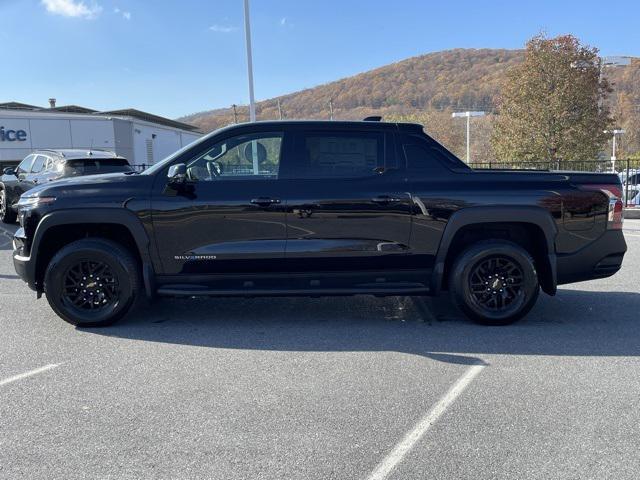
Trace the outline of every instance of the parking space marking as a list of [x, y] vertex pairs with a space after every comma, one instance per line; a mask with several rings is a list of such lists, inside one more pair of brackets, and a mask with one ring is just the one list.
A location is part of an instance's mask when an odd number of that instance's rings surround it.
[[483, 363], [471, 366], [455, 383], [449, 390], [402, 440], [397, 444], [393, 450], [377, 467], [367, 478], [367, 480], [384, 480], [403, 459], [404, 457], [426, 433], [429, 429], [474, 379], [487, 365]]
[[0, 387], [10, 383], [26, 378], [39, 374], [52, 369], [56, 368], [61, 364], [49, 364], [42, 367], [20, 374], [10, 377], [0, 381]]

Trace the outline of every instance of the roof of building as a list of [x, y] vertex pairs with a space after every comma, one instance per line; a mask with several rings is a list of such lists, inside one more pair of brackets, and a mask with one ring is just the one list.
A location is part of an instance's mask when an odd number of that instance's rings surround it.
[[152, 114], [135, 109], [120, 109], [122, 110], [101, 111], [100, 114], [113, 115], [127, 116], [150, 122], [187, 130], [198, 130], [196, 126]]
[[96, 113], [99, 111], [92, 109], [76, 105], [64, 105], [66, 106], [61, 106], [47, 109], [47, 110], [60, 112], [73, 113]]
[[77, 105], [69, 105], [50, 108], [45, 108], [18, 102], [8, 102], [0, 103], [0, 109], [38, 112], [83, 114], [121, 116], [126, 116], [149, 122], [180, 129], [197, 132], [199, 131], [196, 126], [135, 109], [124, 109], [105, 111], [100, 111]]
[[8, 102], [0, 103], [0, 109], [21, 110], [39, 110], [42, 108], [37, 106], [11, 101], [13, 102]]

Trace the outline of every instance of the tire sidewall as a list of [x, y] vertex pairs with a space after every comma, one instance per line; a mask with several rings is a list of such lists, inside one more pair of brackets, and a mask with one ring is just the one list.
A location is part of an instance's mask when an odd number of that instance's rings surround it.
[[[507, 242], [499, 242], [483, 242], [466, 250], [458, 259], [451, 274], [450, 285], [455, 302], [467, 316], [480, 323], [491, 325], [504, 325], [512, 323], [527, 314], [537, 299], [539, 291], [539, 286], [537, 274], [532, 258], [528, 253], [518, 245]], [[516, 300], [520, 304], [516, 310], [509, 312], [491, 312], [478, 305], [471, 294], [469, 283], [469, 277], [472, 271], [478, 263], [492, 256], [500, 256], [509, 258], [519, 266], [523, 274], [523, 286], [521, 293], [522, 297]]]
[[[97, 326], [108, 325], [114, 322], [126, 313], [134, 301], [135, 293], [126, 264], [119, 258], [99, 248], [82, 247], [68, 252], [61, 252], [54, 257], [47, 270], [45, 277], [45, 293], [51, 306], [57, 314], [70, 323], [80, 326]], [[112, 272], [117, 278], [119, 286], [119, 296], [117, 304], [113, 307], [96, 313], [88, 310], [85, 314], [79, 309], [74, 309], [67, 306], [62, 298], [62, 291], [64, 283], [64, 276], [69, 268], [80, 261], [99, 261], [108, 265]]]

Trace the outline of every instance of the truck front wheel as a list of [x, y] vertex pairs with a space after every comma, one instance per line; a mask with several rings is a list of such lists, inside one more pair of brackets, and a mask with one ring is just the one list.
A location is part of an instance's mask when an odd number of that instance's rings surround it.
[[57, 315], [69, 323], [83, 327], [97, 327], [110, 325], [124, 316], [131, 309], [140, 288], [139, 271], [136, 260], [130, 252], [119, 244], [108, 240], [96, 238], [87, 238], [70, 243], [54, 255], [47, 268], [44, 281], [44, 289], [48, 302]]
[[501, 240], [485, 240], [470, 246], [457, 257], [449, 274], [449, 288], [454, 304], [470, 318], [478, 323], [486, 325], [506, 325], [512, 323], [526, 315], [536, 302], [539, 292], [538, 278], [533, 260], [527, 251], [515, 243]]

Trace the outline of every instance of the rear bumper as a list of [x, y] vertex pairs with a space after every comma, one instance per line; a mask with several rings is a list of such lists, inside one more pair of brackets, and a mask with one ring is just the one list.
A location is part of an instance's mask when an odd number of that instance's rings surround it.
[[31, 256], [25, 255], [24, 247], [25, 243], [25, 235], [24, 231], [21, 227], [14, 235], [13, 244], [13, 258], [14, 268], [18, 276], [33, 290], [37, 290], [35, 278], [35, 266]]
[[598, 239], [577, 252], [570, 254], [557, 254], [557, 277], [558, 285], [609, 277], [616, 273], [621, 267], [627, 247], [622, 230], [608, 230]]

